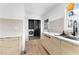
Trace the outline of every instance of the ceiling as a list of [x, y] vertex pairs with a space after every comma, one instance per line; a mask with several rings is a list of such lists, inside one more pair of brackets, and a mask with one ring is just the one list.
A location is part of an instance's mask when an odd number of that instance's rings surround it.
[[31, 15], [38, 16], [42, 16], [43, 15], [56, 5], [56, 3], [26, 3], [25, 6], [25, 11], [26, 15], [30, 15], [31, 17]]
[[[21, 18], [22, 15], [22, 19], [24, 16], [28, 16], [30, 18], [31, 17], [31, 18], [39, 18], [48, 13], [49, 11], [53, 10], [54, 7], [55, 7], [56, 5], [58, 5], [57, 3], [0, 3], [0, 15], [1, 15], [1, 17], [20, 17]], [[24, 12], [25, 12], [25, 13]], [[32, 16], [32, 17], [31, 16]]]

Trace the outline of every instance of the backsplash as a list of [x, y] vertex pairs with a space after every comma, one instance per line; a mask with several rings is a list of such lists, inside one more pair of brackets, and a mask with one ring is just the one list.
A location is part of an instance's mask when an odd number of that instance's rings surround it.
[[64, 28], [64, 18], [60, 18], [49, 22], [48, 25], [48, 30], [49, 32], [53, 32], [62, 33], [62, 32]]

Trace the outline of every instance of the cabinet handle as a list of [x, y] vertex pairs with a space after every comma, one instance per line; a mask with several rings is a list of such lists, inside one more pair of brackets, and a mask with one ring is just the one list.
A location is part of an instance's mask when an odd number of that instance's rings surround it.
[[45, 36], [49, 38], [52, 38], [50, 36], [44, 35]]
[[52, 37], [47, 37], [50, 38]]

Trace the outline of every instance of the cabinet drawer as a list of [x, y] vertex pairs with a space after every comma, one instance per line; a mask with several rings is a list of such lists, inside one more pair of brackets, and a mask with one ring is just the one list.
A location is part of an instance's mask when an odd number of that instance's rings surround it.
[[19, 46], [19, 42], [13, 41], [15, 42], [10, 42], [2, 41], [2, 44], [1, 42], [0, 47], [18, 47]]
[[0, 52], [1, 56], [2, 54], [6, 55], [5, 54], [7, 55], [10, 54], [8, 55], [12, 54], [10, 55], [20, 54], [21, 50], [20, 44], [21, 46], [20, 39], [17, 37], [12, 37], [10, 38], [4, 38], [0, 39]]
[[0, 40], [0, 47], [15, 47], [19, 46], [19, 39], [12, 39], [8, 38], [10, 39], [4, 39]]
[[10, 48], [4, 47], [0, 47], [0, 55], [15, 55], [20, 54], [20, 50], [17, 48], [19, 47], [15, 48], [16, 47]]

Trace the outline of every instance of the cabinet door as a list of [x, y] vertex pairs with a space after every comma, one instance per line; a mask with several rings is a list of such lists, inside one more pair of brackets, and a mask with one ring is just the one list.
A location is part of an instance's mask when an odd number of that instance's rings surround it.
[[3, 55], [1, 54], [5, 55], [9, 55], [7, 54], [11, 55], [20, 54], [21, 50], [20, 52], [20, 48], [19, 44], [20, 46], [20, 41], [18, 40], [21, 40], [17, 37], [13, 38], [15, 37], [11, 38], [5, 38], [0, 40], [0, 44], [1, 42], [0, 47], [0, 54]]
[[47, 36], [47, 35], [44, 35], [44, 39], [42, 39], [42, 44], [45, 49], [49, 52], [50, 48], [49, 49], [50, 43], [50, 38], [52, 38]]
[[45, 35], [43, 34], [41, 42], [42, 42], [42, 46], [44, 47], [45, 43]]
[[59, 55], [60, 53], [60, 40], [56, 38], [52, 37], [45, 36], [45, 38], [42, 43], [43, 43], [44, 48], [50, 53], [48, 54], [55, 55]]
[[77, 46], [68, 42], [64, 41], [61, 41], [61, 54], [68, 55], [72, 55], [79, 54], [79, 46]]
[[60, 39], [53, 37], [50, 39], [50, 50], [51, 48], [50, 52], [51, 54], [58, 55], [60, 54]]
[[49, 38], [45, 35], [44, 35], [42, 40], [42, 44], [46, 49], [48, 45], [48, 43], [50, 38]]

